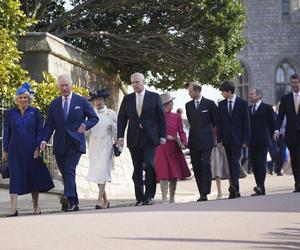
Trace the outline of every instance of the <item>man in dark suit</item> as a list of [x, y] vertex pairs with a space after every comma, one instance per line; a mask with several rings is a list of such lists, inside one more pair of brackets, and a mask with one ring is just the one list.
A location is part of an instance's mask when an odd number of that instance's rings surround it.
[[188, 144], [190, 150], [191, 160], [200, 197], [197, 201], [207, 201], [207, 196], [211, 191], [211, 186], [212, 178], [210, 158], [212, 149], [216, 142], [213, 131], [217, 124], [217, 105], [212, 101], [203, 97], [201, 94], [202, 86], [197, 82], [191, 82], [188, 89], [190, 97], [193, 99], [185, 105], [187, 117], [190, 126]]
[[96, 125], [99, 119], [93, 109], [85, 98], [78, 95], [72, 92], [72, 82], [68, 75], [62, 75], [58, 77], [58, 86], [61, 96], [52, 101], [48, 110], [47, 117], [44, 128], [43, 138], [40, 147], [44, 151], [46, 145], [55, 130], [53, 142], [53, 153], [55, 156], [57, 164], [62, 176], [64, 184], [64, 192], [61, 198], [62, 210], [65, 211], [79, 211], [78, 202], [79, 204], [76, 188], [76, 184], [75, 180], [76, 174], [76, 167], [82, 154], [86, 152], [86, 144], [84, 132]]
[[[157, 93], [152, 92], [145, 90], [144, 83], [144, 75], [140, 73], [135, 73], [131, 75], [131, 83], [134, 90], [134, 93], [125, 96], [122, 101], [118, 115], [118, 123], [117, 127], [118, 135], [118, 142], [119, 146], [123, 146], [124, 142], [124, 135], [127, 124], [129, 122], [127, 134], [127, 145], [130, 151], [134, 168], [132, 179], [133, 179], [135, 188], [136, 206], [141, 205], [151, 205], [156, 192], [156, 176], [154, 163], [154, 159], [157, 145], [166, 143], [166, 121], [165, 114], [160, 97]], [[145, 170], [145, 191], [144, 193], [143, 180], [143, 170]]]
[[285, 141], [290, 153], [291, 163], [293, 173], [295, 182], [295, 188], [294, 192], [300, 192], [300, 113], [299, 109], [300, 97], [300, 76], [297, 74], [293, 74], [290, 78], [292, 92], [288, 94], [283, 96], [280, 103], [279, 110], [276, 122], [275, 127], [274, 139], [278, 139], [280, 127], [285, 117], [286, 117]]
[[248, 109], [248, 103], [235, 95], [235, 87], [233, 81], [224, 81], [219, 88], [225, 100], [221, 101], [218, 108], [219, 113], [220, 125], [218, 131], [218, 146], [224, 146], [228, 161], [230, 176], [229, 199], [240, 198], [239, 187], [240, 165], [241, 149], [246, 147], [249, 143], [250, 133], [250, 125]]
[[265, 195], [265, 186], [264, 184], [266, 176], [267, 157], [267, 153], [270, 146], [272, 135], [273, 137], [275, 122], [274, 117], [274, 112], [271, 105], [266, 104], [261, 100], [263, 96], [262, 90], [258, 88], [252, 88], [249, 92], [249, 101], [253, 104], [249, 106], [250, 123], [251, 133], [249, 145], [250, 156], [252, 164], [252, 168], [254, 175], [256, 183], [256, 187], [254, 187], [255, 193], [251, 196]]

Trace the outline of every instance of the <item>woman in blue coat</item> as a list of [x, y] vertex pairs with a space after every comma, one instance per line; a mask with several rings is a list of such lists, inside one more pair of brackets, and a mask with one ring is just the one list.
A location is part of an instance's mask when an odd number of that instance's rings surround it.
[[53, 181], [45, 164], [39, 155], [39, 147], [41, 138], [42, 126], [42, 119], [41, 114], [38, 109], [29, 106], [31, 103], [33, 98], [30, 83], [24, 83], [22, 87], [18, 88], [14, 99], [17, 106], [18, 107], [7, 110], [4, 123], [3, 147], [4, 151], [3, 158], [8, 161], [10, 178], [10, 198], [11, 204], [9, 216], [18, 216], [17, 205], [17, 196], [31, 193], [33, 202], [33, 214], [40, 214], [41, 212], [38, 203], [39, 192], [44, 192], [48, 191], [54, 187]]

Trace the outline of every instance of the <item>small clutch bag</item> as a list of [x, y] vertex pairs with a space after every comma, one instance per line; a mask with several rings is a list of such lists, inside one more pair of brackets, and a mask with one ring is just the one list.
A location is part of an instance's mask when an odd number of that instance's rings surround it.
[[5, 178], [9, 178], [9, 172], [8, 163], [7, 161], [3, 161], [0, 165], [0, 173], [2, 174], [2, 178], [5, 179]]
[[121, 152], [115, 143], [114, 145], [113, 143], [113, 148], [114, 154], [116, 157], [120, 156]]

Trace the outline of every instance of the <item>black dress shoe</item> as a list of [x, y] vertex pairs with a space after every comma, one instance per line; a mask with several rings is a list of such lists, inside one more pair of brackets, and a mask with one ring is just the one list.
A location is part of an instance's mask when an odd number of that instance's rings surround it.
[[292, 192], [295, 193], [300, 192], [300, 189], [297, 189], [297, 188]]
[[261, 188], [259, 187], [254, 187], [253, 189], [255, 193], [250, 196], [258, 196], [263, 195], [263, 192]]
[[230, 193], [228, 199], [235, 199], [237, 196], [237, 192], [239, 194], [234, 186], [230, 186], [228, 189], [229, 193]]
[[241, 196], [239, 191], [237, 191], [236, 194], [236, 198], [240, 198]]
[[70, 203], [68, 197], [64, 196], [62, 196], [60, 200], [60, 203], [64, 206], [69, 206]]
[[252, 194], [250, 195], [252, 196], [262, 196], [263, 194], [254, 193]]
[[61, 211], [66, 212], [68, 212], [69, 207], [67, 206], [62, 206]]
[[229, 194], [228, 199], [235, 199], [236, 197], [236, 195], [234, 194]]
[[15, 213], [7, 215], [7, 217], [14, 217], [18, 216], [18, 211], [16, 209]]
[[296, 183], [298, 184], [295, 184], [295, 190], [293, 192], [295, 193], [300, 192], [300, 183]]
[[69, 204], [69, 200], [66, 196], [62, 196], [60, 200], [60, 202], [62, 206], [62, 211], [63, 211], [67, 212], [69, 208], [70, 202]]
[[69, 209], [68, 208], [68, 212], [74, 212], [79, 211], [79, 206], [77, 205], [71, 205]]
[[198, 198], [197, 202], [205, 201], [208, 201], [207, 195], [201, 195], [199, 199]]
[[152, 205], [153, 204], [153, 200], [151, 198], [147, 198], [147, 200], [146, 198], [142, 204], [143, 205]]
[[103, 208], [99, 205], [96, 205], [95, 207], [96, 211], [97, 209], [101, 209]]
[[143, 205], [143, 202], [139, 201], [138, 200], [135, 204], [135, 206], [139, 206]]

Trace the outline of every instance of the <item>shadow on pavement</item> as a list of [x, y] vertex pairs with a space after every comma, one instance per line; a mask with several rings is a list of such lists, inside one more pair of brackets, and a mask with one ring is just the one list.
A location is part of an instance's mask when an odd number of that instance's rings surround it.
[[[300, 228], [282, 228], [280, 233], [274, 232], [269, 233], [269, 235], [273, 236], [275, 235], [276, 237], [266, 240], [267, 241], [262, 240], [258, 241], [248, 240], [212, 239], [198, 238], [181, 238], [159, 237], [160, 238], [152, 237], [109, 237], [105, 239], [139, 241], [151, 241], [170, 242], [174, 242], [197, 243], [218, 243], [223, 245], [226, 244], [237, 244], [240, 246], [245, 245], [252, 248], [250, 249], [279, 249], [283, 250], [300, 249]], [[277, 237], [279, 233], [281, 237]]]
[[282, 228], [277, 232], [271, 232], [268, 234], [268, 238], [272, 240], [274, 240], [274, 242], [272, 246], [260, 246], [262, 247], [257, 246], [254, 248], [261, 249], [267, 249], [265, 248], [272, 249], [281, 249], [285, 250], [296, 249], [300, 249], [300, 232], [299, 223], [295, 223], [296, 227], [294, 228]]

